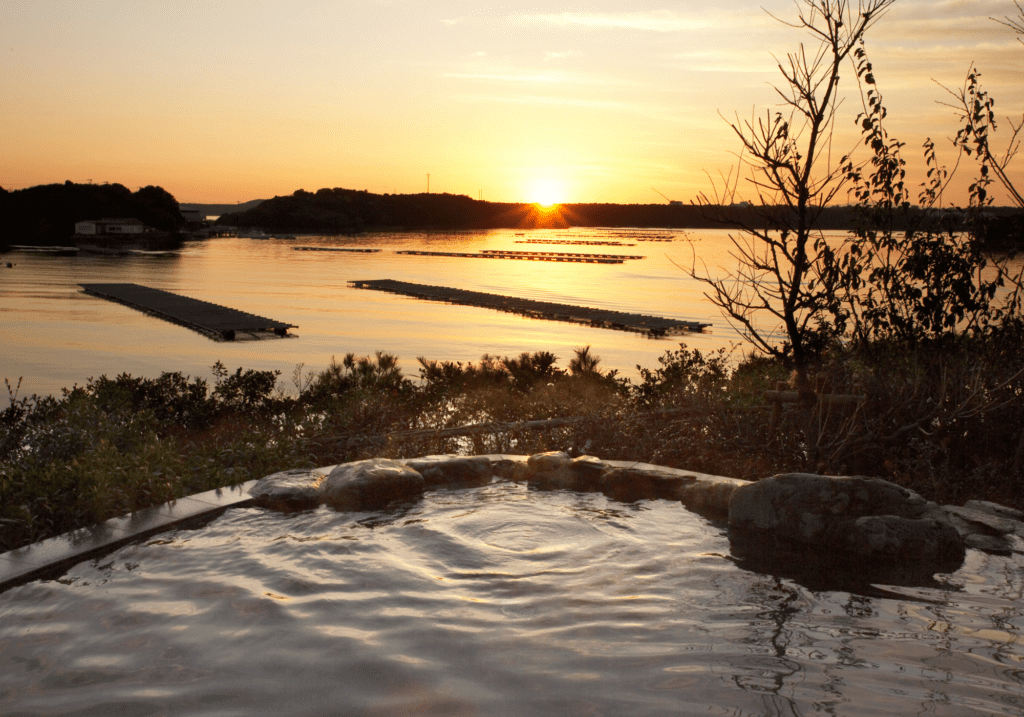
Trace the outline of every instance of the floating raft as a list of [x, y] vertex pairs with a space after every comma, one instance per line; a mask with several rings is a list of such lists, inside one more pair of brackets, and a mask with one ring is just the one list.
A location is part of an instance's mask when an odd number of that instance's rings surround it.
[[79, 251], [79, 247], [52, 246], [16, 245], [11, 245], [9, 249], [30, 253], [34, 253], [56, 255], [76, 255]]
[[537, 244], [560, 245], [584, 245], [617, 246], [635, 246], [635, 244], [616, 241], [582, 240], [556, 239], [531, 239], [529, 240], [515, 240], [514, 243], [519, 244]]
[[610, 232], [609, 235], [626, 238], [634, 241], [649, 242], [671, 242], [676, 240], [676, 235], [670, 234], [643, 232]]
[[656, 337], [692, 332], [700, 332], [711, 324], [657, 317], [630, 313], [518, 298], [494, 294], [391, 280], [349, 281], [350, 286], [356, 288], [383, 291], [422, 299], [494, 309], [541, 319], [565, 321], [589, 325], [595, 327], [643, 333]]
[[99, 284], [79, 284], [86, 293], [123, 304], [144, 312], [198, 331], [216, 340], [234, 341], [237, 333], [247, 333], [256, 336], [270, 332], [284, 338], [289, 328], [297, 328], [293, 325], [280, 322], [215, 304], [182, 296], [169, 292], [131, 283], [103, 283]]
[[481, 254], [495, 254], [517, 256], [525, 256], [542, 258], [547, 257], [597, 258], [618, 259], [624, 260], [635, 259], [643, 259], [647, 257], [639, 255], [590, 254], [586, 253], [552, 252], [508, 250], [481, 250]]
[[297, 251], [322, 251], [341, 252], [364, 253], [376, 253], [382, 250], [375, 248], [362, 248], [340, 247], [323, 247], [301, 246], [293, 247], [293, 249]]
[[505, 259], [586, 263], [617, 264], [625, 263], [626, 259], [608, 255], [591, 255], [562, 253], [526, 252], [487, 250], [478, 253], [442, 252], [411, 250], [396, 251], [396, 254], [409, 255], [455, 257], [466, 258]]

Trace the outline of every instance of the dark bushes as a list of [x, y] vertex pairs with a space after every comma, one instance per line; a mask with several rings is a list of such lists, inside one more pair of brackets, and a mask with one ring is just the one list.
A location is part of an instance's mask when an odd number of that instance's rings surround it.
[[655, 369], [640, 368], [635, 383], [603, 370], [589, 348], [579, 349], [564, 371], [547, 351], [502, 358], [488, 356], [469, 364], [420, 360], [420, 381], [403, 377], [395, 356], [345, 357], [317, 375], [294, 374], [298, 395], [286, 395], [275, 385], [279, 373], [214, 367], [215, 384], [169, 372], [154, 380], [127, 376], [94, 379], [55, 398], [19, 398], [12, 388], [10, 406], [0, 414], [0, 551], [178, 497], [255, 478], [284, 469], [328, 465], [373, 456], [406, 457], [436, 453], [531, 453], [559, 449], [609, 459], [636, 460], [749, 479], [790, 471], [882, 476], [946, 503], [980, 497], [1023, 508], [1024, 420], [1024, 330], [1008, 321], [999, 330], [953, 343], [873, 343], [855, 348], [832, 347], [809, 378], [814, 390], [800, 402], [777, 404], [765, 396], [780, 383], [796, 388], [789, 369], [777, 360], [753, 356], [736, 361], [724, 352], [705, 354], [684, 346], [664, 354]]
[[19, 397], [9, 388], [10, 405], [0, 416], [0, 524], [2, 531], [1, 550], [192, 493], [246, 480], [251, 471], [272, 468], [284, 454], [288, 460], [303, 461], [292, 449], [300, 444], [281, 441], [266, 418], [281, 406], [274, 392], [275, 372], [238, 371], [234, 376], [216, 372], [219, 381], [211, 393], [203, 379], [190, 380], [179, 373], [166, 373], [153, 380], [123, 374], [111, 380], [104, 376], [63, 392], [62, 398]]

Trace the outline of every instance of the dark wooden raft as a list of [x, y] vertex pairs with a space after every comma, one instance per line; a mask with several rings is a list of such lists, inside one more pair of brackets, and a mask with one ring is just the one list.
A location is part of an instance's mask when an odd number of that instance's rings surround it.
[[494, 294], [391, 280], [356, 280], [348, 282], [352, 287], [382, 291], [424, 299], [499, 310], [535, 318], [573, 322], [597, 327], [644, 333], [656, 337], [689, 332], [700, 332], [711, 324], [665, 318], [608, 310], [518, 298]]
[[132, 283], [93, 283], [80, 285], [86, 293], [123, 304], [144, 312], [198, 331], [212, 338], [222, 340], [234, 340], [239, 332], [254, 334], [272, 332], [278, 336], [286, 337], [288, 329], [296, 326], [211, 303]]
[[491, 250], [486, 250], [475, 253], [467, 252], [449, 252], [414, 250], [401, 250], [394, 253], [404, 255], [494, 259], [504, 259], [534, 261], [561, 262], [598, 264], [621, 264], [625, 262], [625, 258], [609, 255], [592, 255], [561, 253], [524, 252]]

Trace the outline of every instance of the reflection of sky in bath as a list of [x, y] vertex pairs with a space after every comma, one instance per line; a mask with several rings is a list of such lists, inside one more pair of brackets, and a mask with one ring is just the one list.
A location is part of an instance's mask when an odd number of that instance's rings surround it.
[[[708, 187], [707, 175], [727, 170], [735, 143], [723, 119], [774, 106], [775, 63], [807, 37], [776, 22], [755, 1], [713, 5], [686, 0], [629, 3], [607, 0], [576, 5], [425, 3], [402, 0], [182, 3], [130, 3], [110, 1], [7, 0], [0, 11], [0, 89], [4, 152], [0, 158], [0, 186], [10, 189], [57, 181], [116, 181], [127, 185], [162, 184], [182, 201], [238, 201], [330, 186], [405, 193], [430, 190], [505, 201], [534, 200], [541, 180], [558, 185], [567, 201], [658, 202], [652, 188], [685, 201]], [[921, 141], [951, 137], [956, 127], [940, 86], [959, 86], [971, 61], [977, 64], [1003, 115], [1019, 116], [1024, 106], [1018, 82], [1024, 51], [1011, 32], [992, 21], [1018, 12], [1010, 0], [900, 0], [869, 34], [867, 46], [890, 111], [890, 131], [908, 143], [907, 159], [917, 164]], [[852, 121], [860, 100], [851, 94], [842, 106], [836, 155], [857, 144]], [[771, 0], [764, 7], [782, 19], [796, 16], [793, 3]]]
[[198, 530], [171, 531], [72, 567], [60, 580], [39, 581], [0, 593], [0, 712], [5, 714], [320, 715], [328, 714], [449, 715], [802, 715], [1019, 715], [1022, 703], [1019, 665], [1024, 658], [1021, 556], [990, 556], [971, 550], [963, 568], [924, 587], [875, 586], [860, 590], [822, 583], [823, 566], [807, 581], [808, 557], [776, 578], [747, 560], [737, 562], [727, 530], [668, 500], [621, 503], [597, 493], [535, 490], [522, 483], [498, 483], [475, 489], [427, 491], [418, 502], [381, 512], [341, 513], [326, 507], [284, 514], [255, 508], [233, 509]]

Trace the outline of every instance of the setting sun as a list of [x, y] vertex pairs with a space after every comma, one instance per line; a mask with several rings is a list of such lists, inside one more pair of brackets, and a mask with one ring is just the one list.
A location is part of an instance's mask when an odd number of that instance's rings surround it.
[[[493, 202], [532, 203], [545, 212], [561, 203], [662, 203], [656, 191], [684, 203], [712, 189], [710, 179], [735, 171], [733, 114], [772, 106], [785, 82], [772, 59], [806, 38], [783, 25], [795, 19], [793, 3], [775, 0], [709, 4], [693, 0], [653, 3], [592, 3], [572, 11], [544, 11], [544, 3], [510, 2], [473, 10], [474, 3], [338, 2], [251, 3], [235, 0], [211, 3], [132, 3], [132, 13], [122, 13], [123, 3], [2, 0], [0, 44], [6, 56], [0, 79], [4, 151], [0, 153], [0, 187], [6, 191], [68, 181], [163, 187], [180, 202], [235, 203], [327, 188], [351, 188], [378, 194], [451, 193]], [[952, 137], [957, 128], [940, 86], [958, 88], [971, 65], [983, 73], [984, 88], [1012, 118], [1021, 116], [1020, 49], [1010, 25], [990, 19], [1017, 15], [1014, 0], [951, 2], [899, 0], [871, 32], [871, 59], [891, 117], [887, 130], [907, 144], [908, 170], [922, 181], [927, 170], [916, 147], [927, 137]], [[859, 125], [853, 121], [861, 93], [853, 76], [841, 78], [835, 146], [860, 146]], [[936, 144], [939, 164], [956, 162], [956, 148], [946, 140]], [[958, 199], [969, 184], [964, 168], [945, 194]]]
[[541, 179], [535, 181], [531, 187], [529, 194], [529, 201], [542, 207], [550, 207], [564, 201], [564, 189], [563, 184], [559, 181], [551, 179]]

